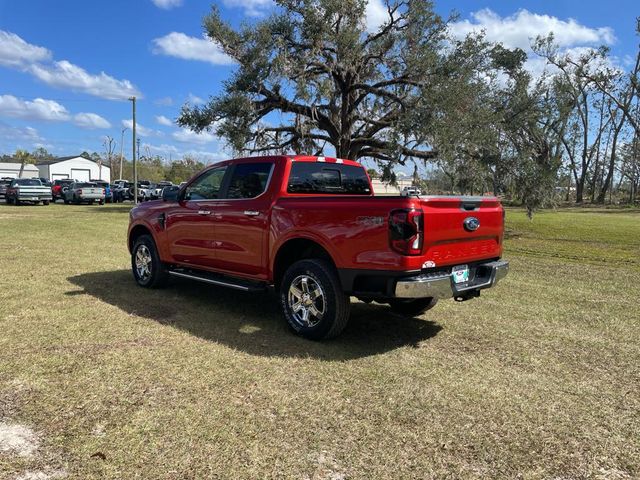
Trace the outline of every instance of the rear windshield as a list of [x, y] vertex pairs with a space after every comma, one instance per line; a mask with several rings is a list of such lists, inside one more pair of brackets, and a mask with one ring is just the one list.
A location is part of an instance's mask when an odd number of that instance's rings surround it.
[[98, 186], [94, 183], [76, 183], [75, 186], [75, 188], [89, 188], [96, 187]]
[[42, 184], [40, 180], [34, 179], [18, 179], [14, 181], [16, 185], [25, 186], [41, 186]]
[[334, 164], [329, 164], [321, 162], [293, 162], [287, 188], [288, 193], [329, 194], [354, 194], [367, 195], [371, 194], [370, 184], [364, 168], [352, 165]]

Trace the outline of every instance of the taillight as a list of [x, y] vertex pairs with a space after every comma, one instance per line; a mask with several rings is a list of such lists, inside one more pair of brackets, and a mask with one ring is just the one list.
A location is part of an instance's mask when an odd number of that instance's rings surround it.
[[106, 195], [106, 189], [102, 189], [102, 195]]
[[389, 222], [389, 240], [391, 248], [395, 251], [404, 255], [417, 255], [421, 254], [424, 234], [423, 229], [423, 212], [420, 210], [409, 210], [403, 209], [401, 210], [394, 210], [390, 213]]
[[81, 195], [83, 194], [83, 190], [82, 189], [78, 189], [77, 191], [76, 189], [76, 193]]

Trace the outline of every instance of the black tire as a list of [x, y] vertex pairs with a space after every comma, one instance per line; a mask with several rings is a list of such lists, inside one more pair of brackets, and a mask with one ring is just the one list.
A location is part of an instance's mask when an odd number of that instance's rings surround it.
[[46, 200], [42, 202], [44, 204], [42, 205], [48, 206], [50, 203], [50, 201]]
[[[327, 261], [319, 259], [309, 259], [299, 261], [290, 266], [284, 275], [280, 288], [280, 300], [284, 316], [290, 328], [299, 335], [312, 340], [322, 340], [336, 337], [343, 331], [349, 320], [350, 308], [350, 298], [342, 291], [342, 287], [334, 267]], [[302, 296], [296, 297], [295, 290], [301, 294], [309, 295], [303, 300]], [[297, 285], [307, 284], [306, 291]], [[299, 305], [299, 309], [294, 311], [295, 305]], [[313, 297], [319, 288], [320, 292]]]
[[393, 311], [399, 314], [407, 316], [418, 316], [434, 307], [437, 303], [437, 298], [426, 297], [428, 298], [410, 299], [395, 299], [390, 301], [389, 304]]
[[100, 205], [104, 205], [104, 200], [99, 200], [98, 203]]
[[13, 200], [13, 204], [16, 206], [20, 206], [21, 203], [19, 199], [18, 198], [14, 198]]
[[65, 199], [63, 200], [65, 205], [69, 205], [70, 202], [69, 202], [67, 198], [63, 198]]
[[[136, 239], [133, 247], [131, 257], [132, 272], [135, 280], [141, 286], [145, 288], [160, 288], [166, 285], [168, 281], [169, 275], [165, 266], [161, 261], [153, 238], [149, 235], [142, 235]], [[137, 263], [138, 252], [143, 256], [149, 255], [149, 262], [146, 264], [148, 268], [148, 274], [144, 274], [144, 269], [139, 269]]]

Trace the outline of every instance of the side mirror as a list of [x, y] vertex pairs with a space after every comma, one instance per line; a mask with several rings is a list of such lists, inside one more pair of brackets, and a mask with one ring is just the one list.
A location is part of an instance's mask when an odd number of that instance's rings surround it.
[[167, 186], [169, 187], [165, 187], [162, 191], [162, 197], [163, 201], [168, 202], [177, 202], [178, 200], [180, 190], [178, 186]]

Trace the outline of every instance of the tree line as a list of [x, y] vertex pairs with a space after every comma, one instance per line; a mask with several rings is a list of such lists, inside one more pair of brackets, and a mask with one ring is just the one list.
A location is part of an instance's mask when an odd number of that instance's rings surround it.
[[[156, 182], [163, 180], [169, 180], [176, 184], [186, 181], [207, 166], [203, 162], [187, 154], [182, 158], [168, 161], [161, 156], [141, 155], [137, 163], [138, 179]], [[119, 178], [133, 180], [133, 163], [126, 158], [122, 158], [122, 173], [120, 177], [120, 157], [107, 149], [102, 153], [94, 152], [90, 153], [85, 151], [78, 155], [100, 164], [110, 167], [111, 179], [115, 180]], [[56, 158], [43, 147], [40, 147], [31, 152], [19, 149], [12, 155], [7, 154], [0, 156], [0, 162], [14, 162], [26, 164], [35, 164], [42, 161], [52, 160]]]
[[394, 181], [397, 166], [430, 165], [430, 180], [451, 193], [493, 192], [520, 201], [530, 214], [563, 194], [566, 201], [602, 203], [616, 201], [636, 202], [640, 176], [640, 129], [639, 85], [640, 49], [627, 69], [618, 65], [606, 47], [569, 54], [559, 49], [552, 35], [532, 41], [533, 55], [547, 63], [543, 73], [535, 75], [527, 68], [528, 53], [488, 41], [480, 32], [459, 39], [452, 35], [450, 25], [456, 18], [441, 18], [429, 0], [385, 0], [386, 21], [373, 30], [364, 23], [367, 0], [276, 0], [277, 13], [264, 20], [237, 28], [224, 21], [215, 7], [204, 20], [205, 33], [238, 65], [222, 92], [204, 105], [184, 105], [177, 124], [199, 131], [214, 131], [239, 153], [299, 153], [323, 154], [377, 163], [376, 171], [385, 180]]

